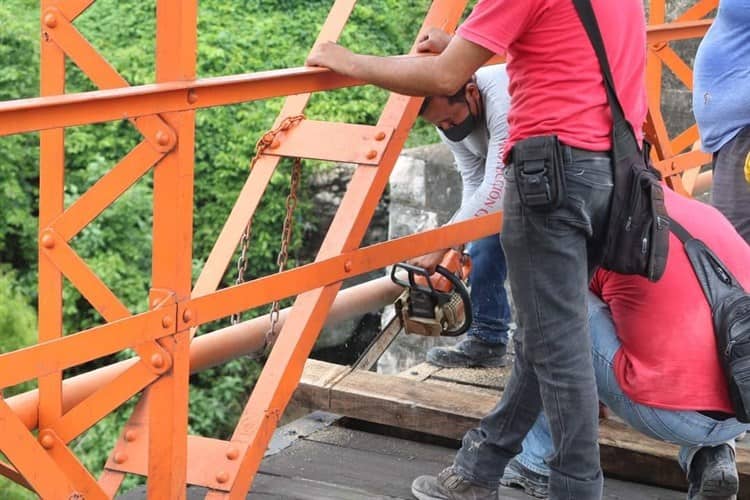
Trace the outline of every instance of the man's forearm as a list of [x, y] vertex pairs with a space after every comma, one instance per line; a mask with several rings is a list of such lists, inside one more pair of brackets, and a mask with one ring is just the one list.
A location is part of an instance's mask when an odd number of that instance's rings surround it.
[[337, 72], [372, 84], [399, 94], [414, 96], [449, 95], [455, 92], [451, 78], [442, 78], [436, 77], [436, 56], [417, 56], [383, 57], [355, 54], [351, 54], [348, 63], [339, 68], [331, 68]]
[[412, 56], [392, 57], [384, 57], [356, 54], [341, 46], [331, 42], [325, 42], [314, 47], [307, 60], [307, 65], [327, 67], [338, 73], [402, 94], [419, 96], [436, 95], [452, 95], [465, 84], [478, 68], [493, 55], [490, 51], [456, 36], [450, 42], [447, 48], [440, 55], [429, 57]]

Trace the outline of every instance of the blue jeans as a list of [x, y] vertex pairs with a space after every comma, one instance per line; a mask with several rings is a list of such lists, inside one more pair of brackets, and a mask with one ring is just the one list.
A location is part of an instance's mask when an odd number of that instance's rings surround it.
[[467, 432], [453, 464], [460, 474], [476, 484], [488, 487], [496, 486], [508, 462], [520, 452], [523, 440], [543, 409], [548, 416], [556, 453], [547, 460], [551, 467], [550, 492], [553, 499], [591, 500], [601, 498], [603, 482], [599, 462], [598, 433], [598, 406], [587, 318], [586, 296], [590, 277], [600, 261], [613, 187], [611, 160], [608, 154], [585, 152], [564, 146], [563, 155], [567, 194], [561, 206], [550, 212], [538, 212], [522, 206], [514, 176], [514, 165], [507, 167], [502, 242], [508, 261], [509, 279], [517, 313], [518, 329], [514, 337], [516, 352], [513, 370], [500, 402], [480, 423], [479, 427]]
[[469, 276], [469, 281], [471, 285], [470, 294], [473, 313], [473, 321], [467, 335], [491, 344], [508, 344], [508, 331], [511, 313], [507, 295], [504, 285], [507, 275], [506, 261], [499, 234], [480, 239], [471, 243], [468, 250], [472, 261], [472, 269]]
[[[659, 409], [635, 403], [622, 392], [613, 372], [614, 357], [620, 346], [609, 308], [598, 298], [590, 293], [589, 298], [589, 321], [592, 339], [594, 366], [600, 400], [629, 425], [651, 437], [680, 445], [679, 462], [685, 473], [694, 455], [701, 446], [714, 446], [724, 443], [734, 446], [734, 439], [749, 427], [733, 418], [722, 421], [712, 419], [696, 411], [679, 411]], [[553, 452], [552, 441], [546, 419], [542, 413], [523, 443], [523, 452], [515, 458], [525, 466], [535, 472], [546, 475], [550, 472], [545, 460]]]

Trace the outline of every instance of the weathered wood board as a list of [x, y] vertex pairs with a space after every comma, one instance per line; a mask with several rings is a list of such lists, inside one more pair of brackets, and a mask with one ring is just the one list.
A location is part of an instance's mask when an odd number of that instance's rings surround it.
[[[479, 374], [481, 381], [478, 386], [472, 384], [466, 371], [437, 370], [420, 365], [397, 376], [354, 370], [339, 378], [337, 382], [323, 387], [316, 383], [323, 373], [330, 373], [333, 368], [327, 363], [309, 360], [294, 400], [307, 408], [320, 409], [362, 420], [459, 440], [468, 429], [477, 425], [480, 418], [498, 403], [504, 377], [495, 385], [489, 383], [486, 374]], [[600, 440], [602, 467], [609, 476], [676, 489], [686, 489], [687, 485], [684, 475], [676, 461], [678, 446], [651, 439], [629, 428], [617, 420], [607, 419], [600, 423]], [[740, 499], [750, 499], [750, 450], [741, 444], [736, 452], [741, 484]]]

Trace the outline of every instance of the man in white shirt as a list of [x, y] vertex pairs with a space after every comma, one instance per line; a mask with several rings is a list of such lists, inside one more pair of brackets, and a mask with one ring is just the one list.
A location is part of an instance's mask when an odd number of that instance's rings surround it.
[[[455, 95], [426, 97], [419, 115], [436, 126], [443, 142], [451, 148], [463, 185], [462, 203], [450, 222], [459, 221], [501, 210], [504, 185], [503, 147], [507, 139], [507, 112], [510, 106], [510, 99], [507, 91], [508, 79], [504, 64], [482, 68]], [[427, 360], [436, 365], [446, 367], [492, 367], [504, 365], [510, 318], [510, 308], [504, 284], [507, 273], [505, 258], [498, 234], [472, 242], [469, 246], [473, 266], [469, 278], [474, 321], [465, 338], [454, 346], [432, 348], [427, 354]], [[411, 261], [432, 270], [441, 260], [446, 250], [440, 250]]]

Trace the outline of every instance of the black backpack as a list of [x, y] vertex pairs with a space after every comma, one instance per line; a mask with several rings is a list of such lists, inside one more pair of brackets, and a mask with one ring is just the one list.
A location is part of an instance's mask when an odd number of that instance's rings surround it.
[[671, 220], [671, 230], [682, 242], [693, 269], [711, 308], [714, 329], [720, 361], [729, 385], [729, 395], [737, 420], [744, 423], [750, 423], [750, 296], [724, 264], [702, 241], [695, 238], [676, 221]]
[[659, 172], [650, 165], [648, 144], [642, 150], [638, 145], [635, 134], [625, 117], [615, 89], [614, 83], [601, 35], [590, 0], [572, 0], [599, 60], [613, 120], [612, 149], [614, 188], [602, 264], [603, 268], [623, 274], [634, 274], [643, 276], [654, 282], [660, 279], [666, 267], [669, 243], [669, 224]]

